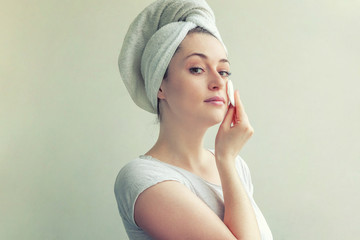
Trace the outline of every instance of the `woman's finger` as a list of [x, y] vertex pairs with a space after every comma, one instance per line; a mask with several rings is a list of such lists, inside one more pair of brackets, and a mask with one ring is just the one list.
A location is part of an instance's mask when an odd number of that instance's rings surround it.
[[223, 121], [221, 125], [221, 127], [225, 127], [227, 129], [231, 127], [231, 122], [232, 124], [235, 108], [231, 105], [230, 105]]
[[235, 104], [236, 108], [235, 117], [235, 123], [237, 123], [241, 121], [245, 116], [246, 118], [246, 115], [243, 104], [242, 103], [240, 97], [239, 92], [237, 89], [235, 92]]

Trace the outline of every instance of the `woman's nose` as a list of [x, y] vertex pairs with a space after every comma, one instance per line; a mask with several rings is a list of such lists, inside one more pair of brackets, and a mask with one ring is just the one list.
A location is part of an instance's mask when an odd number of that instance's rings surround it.
[[222, 76], [216, 71], [212, 72], [211, 71], [211, 75], [209, 81], [209, 89], [212, 90], [218, 90], [224, 88], [226, 83]]

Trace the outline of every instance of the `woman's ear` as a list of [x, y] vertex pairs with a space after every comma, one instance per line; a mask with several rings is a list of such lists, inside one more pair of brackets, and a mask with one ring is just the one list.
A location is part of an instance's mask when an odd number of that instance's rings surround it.
[[162, 83], [158, 91], [157, 97], [160, 99], [165, 99], [165, 95], [163, 90]]

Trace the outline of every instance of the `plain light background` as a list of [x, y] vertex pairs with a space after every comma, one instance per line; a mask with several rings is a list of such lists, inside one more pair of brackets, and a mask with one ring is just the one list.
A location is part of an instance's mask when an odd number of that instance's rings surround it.
[[[22, 240], [57, 239], [127, 239], [117, 208], [113, 190], [116, 175], [124, 164], [148, 150], [156, 140], [158, 128], [155, 116], [140, 109], [131, 101], [118, 72], [117, 59], [124, 36], [131, 21], [151, 1], [47, 0], [1, 0], [0, 33], [0, 239]], [[208, 0], [215, 13], [218, 27], [229, 52], [235, 86], [239, 91], [254, 130], [255, 134], [240, 154], [247, 161], [252, 173], [256, 200], [266, 218], [276, 240], [353, 239], [360, 234], [360, 170], [360, 89], [360, 0], [277, 1], [261, 0]], [[215, 126], [206, 136], [207, 147], [214, 147]]]

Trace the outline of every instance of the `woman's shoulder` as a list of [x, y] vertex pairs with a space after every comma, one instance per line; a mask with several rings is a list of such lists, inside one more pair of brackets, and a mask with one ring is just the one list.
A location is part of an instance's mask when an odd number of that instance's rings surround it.
[[172, 169], [168, 166], [162, 162], [149, 156], [143, 155], [140, 156], [132, 160], [123, 166], [119, 172], [118, 177], [118, 178], [125, 179], [129, 178], [133, 180], [135, 179], [142, 178], [150, 174], [151, 175], [157, 175], [162, 174], [173, 173]]
[[173, 180], [184, 184], [186, 181], [181, 174], [160, 161], [147, 156], [139, 156], [126, 164], [122, 167], [117, 176], [114, 187], [114, 192], [118, 205], [120, 214], [124, 220], [135, 224], [133, 217], [134, 215], [134, 204], [140, 194], [150, 187], [155, 185], [161, 182]]
[[143, 189], [156, 184], [162, 181], [171, 180], [182, 182], [184, 181], [183, 177], [180, 173], [169, 166], [160, 161], [149, 156], [142, 155], [134, 159], [129, 162], [122, 167], [117, 176], [115, 183], [115, 193], [125, 191], [133, 190], [135, 191], [142, 191]]

